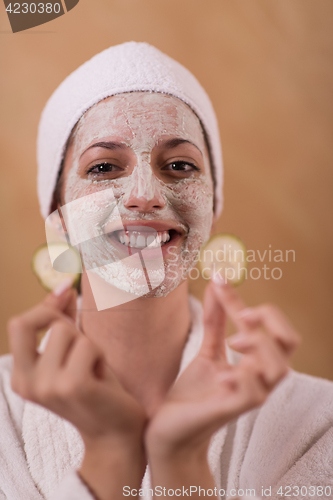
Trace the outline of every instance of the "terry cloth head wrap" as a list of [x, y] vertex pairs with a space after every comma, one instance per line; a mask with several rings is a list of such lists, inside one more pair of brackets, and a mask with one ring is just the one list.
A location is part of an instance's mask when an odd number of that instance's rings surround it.
[[222, 195], [223, 173], [222, 156], [217, 119], [210, 100], [205, 91], [194, 76], [183, 66], [147, 43], [127, 42], [107, 49], [96, 55], [77, 69], [64, 80], [49, 99], [42, 113], [38, 132], [37, 149], [38, 171], [38, 194], [42, 216], [46, 219], [50, 212], [55, 188], [67, 141], [73, 128], [84, 113], [92, 106], [107, 97], [121, 93], [137, 91], [148, 91], [168, 94], [180, 99], [190, 106], [200, 120], [206, 134], [215, 176], [215, 213], [218, 218], [222, 210]]

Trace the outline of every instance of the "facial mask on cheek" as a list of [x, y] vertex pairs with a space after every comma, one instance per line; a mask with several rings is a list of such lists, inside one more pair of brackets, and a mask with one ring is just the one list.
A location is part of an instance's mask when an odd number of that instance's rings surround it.
[[213, 196], [210, 188], [207, 184], [204, 178], [195, 180], [185, 179], [179, 182], [171, 191], [172, 204], [183, 216], [187, 223], [188, 228], [188, 232], [180, 252], [177, 254], [170, 249], [169, 252], [173, 254], [172, 261], [166, 274], [167, 276], [171, 275], [175, 277], [181, 275], [182, 279], [186, 278], [188, 274], [195, 264], [198, 258], [200, 248], [204, 242], [208, 240], [210, 234], [213, 218]]
[[[150, 293], [164, 281], [164, 268], [161, 248], [156, 244], [158, 232], [151, 228], [131, 225], [131, 235], [140, 234], [141, 240], [144, 233], [149, 239], [139, 243], [140, 249], [132, 246], [126, 246], [121, 243], [122, 236], [125, 232], [115, 199], [112, 188], [108, 188], [77, 199], [63, 206], [61, 210], [71, 245], [76, 247], [79, 251], [91, 286], [97, 309], [100, 310], [113, 307]], [[101, 225], [101, 221], [107, 222]]]
[[[200, 123], [192, 111], [178, 99], [160, 94], [136, 93], [116, 96], [106, 102], [100, 103], [86, 113], [78, 126], [74, 143], [73, 164], [69, 173], [65, 193], [65, 202], [69, 203], [74, 200], [86, 198], [75, 216], [72, 207], [71, 222], [67, 220], [73, 236], [92, 241], [89, 245], [81, 245], [82, 258], [87, 269], [118, 290], [131, 294], [135, 297], [146, 295], [153, 296], [165, 296], [178, 286], [193, 266], [202, 243], [208, 239], [213, 217], [213, 195], [211, 178], [205, 172], [199, 176], [186, 178], [169, 183], [165, 183], [155, 175], [150, 164], [152, 150], [164, 136], [181, 137], [197, 144], [204, 150], [205, 145]], [[182, 229], [182, 240], [175, 245], [170, 241], [169, 247], [163, 258], [155, 259], [153, 267], [146, 260], [146, 267], [132, 257], [131, 266], [125, 258], [119, 259], [119, 255], [105, 235], [107, 228], [117, 223], [140, 220], [153, 221], [172, 220]], [[90, 143], [111, 136], [120, 137], [135, 155], [136, 164], [130, 175], [111, 180], [95, 180], [84, 178], [79, 174], [79, 156]], [[156, 199], [157, 207], [148, 211], [129, 209], [130, 201], [140, 197], [149, 200]], [[147, 286], [147, 270], [156, 288]], [[112, 259], [112, 264], [99, 265]], [[94, 198], [94, 193], [101, 197]], [[208, 159], [206, 154], [205, 159], [207, 165]], [[82, 222], [78, 223], [78, 215]]]

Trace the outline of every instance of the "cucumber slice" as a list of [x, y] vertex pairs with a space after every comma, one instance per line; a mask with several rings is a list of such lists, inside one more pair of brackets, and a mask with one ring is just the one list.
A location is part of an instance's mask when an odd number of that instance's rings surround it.
[[[73, 287], [78, 287], [82, 270], [80, 256], [77, 250], [73, 247], [69, 247], [67, 243], [56, 242], [42, 245], [34, 252], [31, 263], [32, 269], [43, 287], [48, 291], [52, 291], [56, 286], [69, 277], [73, 278]], [[57, 268], [68, 272], [60, 272]]]
[[247, 271], [246, 247], [242, 240], [232, 234], [226, 233], [220, 233], [211, 237], [205, 245], [201, 249], [198, 264], [202, 274], [206, 278], [211, 278], [215, 272], [219, 272], [224, 279], [234, 285], [239, 285], [244, 281]]

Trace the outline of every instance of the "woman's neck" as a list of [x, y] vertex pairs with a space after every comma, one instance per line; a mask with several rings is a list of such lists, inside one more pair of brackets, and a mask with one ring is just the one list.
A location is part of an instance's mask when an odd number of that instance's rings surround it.
[[191, 324], [188, 296], [187, 281], [183, 283], [165, 297], [149, 298], [141, 297], [126, 303], [105, 310], [97, 311], [92, 291], [86, 273], [82, 278], [81, 329], [103, 352], [107, 361], [120, 381], [128, 391], [140, 401], [148, 413], [152, 413], [170, 387], [177, 376], [184, 346], [187, 339]]

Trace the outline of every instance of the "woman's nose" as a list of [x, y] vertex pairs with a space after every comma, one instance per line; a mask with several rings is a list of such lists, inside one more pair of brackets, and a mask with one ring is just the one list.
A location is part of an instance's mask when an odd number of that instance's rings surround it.
[[147, 193], [140, 194], [136, 188], [132, 189], [130, 194], [123, 202], [125, 207], [130, 210], [146, 212], [164, 208], [166, 202], [164, 198], [157, 187], [152, 194], [152, 196], [148, 196]]
[[162, 193], [160, 184], [150, 167], [148, 165], [144, 168], [137, 167], [131, 176], [130, 184], [124, 195], [123, 202], [124, 206], [129, 210], [146, 212], [164, 208], [166, 201]]

